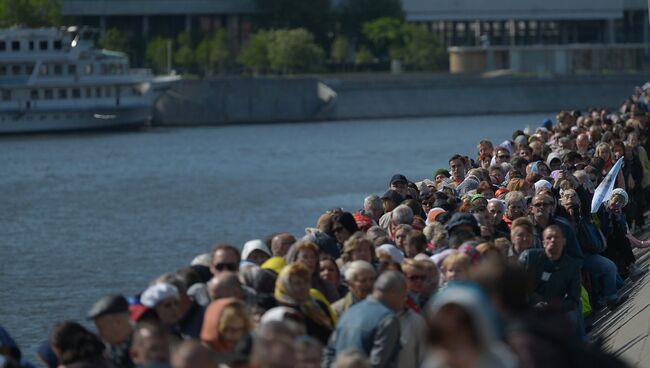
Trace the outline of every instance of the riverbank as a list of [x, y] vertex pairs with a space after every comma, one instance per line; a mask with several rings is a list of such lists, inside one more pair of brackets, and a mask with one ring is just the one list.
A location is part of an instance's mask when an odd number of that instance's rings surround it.
[[153, 124], [160, 126], [182, 126], [238, 124], [361, 119], [378, 119], [412, 117], [528, 113], [581, 109], [591, 106], [617, 107], [635, 86], [650, 78], [650, 74], [632, 74], [591, 76], [537, 77], [509, 76], [492, 77], [422, 74], [387, 75], [379, 74], [360, 74], [277, 78], [240, 78], [228, 77], [211, 79], [180, 81], [162, 96], [156, 105]]

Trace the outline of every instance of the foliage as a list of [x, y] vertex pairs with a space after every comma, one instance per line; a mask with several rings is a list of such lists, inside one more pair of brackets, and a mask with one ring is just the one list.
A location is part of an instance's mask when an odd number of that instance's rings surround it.
[[205, 75], [212, 75], [217, 67], [222, 70], [224, 64], [227, 62], [230, 56], [230, 50], [228, 36], [227, 32], [223, 29], [220, 30], [211, 35], [207, 35], [198, 45], [195, 52], [195, 59], [199, 67]]
[[35, 27], [58, 26], [62, 25], [62, 17], [61, 12], [63, 0], [2, 0], [0, 3], [0, 27], [7, 27], [15, 25], [20, 25], [28, 27]]
[[383, 17], [370, 22], [365, 23], [363, 26], [363, 32], [374, 48], [377, 55], [388, 55], [392, 59], [399, 59], [401, 58], [405, 41], [405, 28], [404, 24], [401, 20], [394, 18]]
[[367, 46], [361, 46], [357, 52], [356, 51], [355, 59], [355, 63], [358, 64], [366, 64], [370, 63], [374, 61], [375, 57]]
[[312, 72], [320, 70], [324, 59], [324, 51], [314, 41], [313, 35], [305, 29], [284, 29], [272, 31], [260, 31], [252, 36], [248, 44], [241, 52], [237, 60], [241, 65], [257, 74], [269, 70], [281, 73]]
[[319, 46], [315, 44], [313, 35], [304, 29], [295, 29], [291, 30], [276, 30], [269, 46], [268, 52], [271, 69], [277, 72], [285, 73], [306, 72], [318, 71], [321, 67], [324, 59], [324, 51]]
[[344, 36], [337, 36], [332, 44], [331, 49], [331, 58], [334, 62], [339, 63], [346, 62], [348, 58], [350, 51], [350, 45], [348, 39]]
[[268, 48], [273, 37], [273, 33], [268, 31], [259, 31], [251, 36], [247, 44], [240, 52], [237, 58], [237, 62], [249, 70], [256, 74], [262, 73], [269, 69], [270, 63], [268, 53]]
[[332, 22], [330, 0], [255, 0], [258, 11], [256, 22], [259, 27], [265, 29], [285, 29], [304, 28], [314, 35], [319, 44], [325, 44], [327, 39], [327, 34], [330, 29]]
[[127, 52], [129, 51], [129, 41], [125, 35], [117, 28], [111, 28], [106, 31], [104, 35], [99, 42], [99, 46], [105, 49], [109, 50]]
[[403, 9], [401, 0], [341, 0], [340, 4], [335, 12], [337, 21], [341, 26], [341, 30], [345, 34], [352, 40], [357, 40], [362, 38], [363, 24], [374, 20], [380, 18], [386, 17], [401, 20], [405, 20], [405, 13]]
[[407, 25], [405, 28], [405, 43], [403, 55], [403, 62], [408, 65], [417, 70], [442, 70], [447, 68], [448, 62], [448, 55], [436, 36], [436, 35], [421, 27], [413, 25]]
[[173, 60], [175, 64], [183, 67], [186, 71], [191, 65], [194, 61], [194, 52], [192, 46], [191, 38], [189, 32], [183, 32], [178, 34], [176, 41], [176, 49], [173, 55]]
[[167, 64], [168, 42], [171, 40], [164, 38], [160, 37], [156, 37], [149, 41], [146, 48], [146, 59], [153, 69], [158, 73], [162, 73], [167, 71]]

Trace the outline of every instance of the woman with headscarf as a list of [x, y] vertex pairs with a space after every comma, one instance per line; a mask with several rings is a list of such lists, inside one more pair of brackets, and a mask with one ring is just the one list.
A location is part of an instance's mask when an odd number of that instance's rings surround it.
[[275, 297], [278, 303], [282, 305], [293, 309], [301, 314], [304, 318], [307, 334], [317, 339], [324, 345], [327, 343], [329, 337], [333, 330], [335, 322], [328, 312], [328, 307], [321, 301], [314, 298], [310, 295], [310, 290], [311, 278], [310, 271], [307, 267], [300, 263], [292, 263], [283, 269], [276, 280]]
[[202, 328], [200, 336], [202, 342], [213, 350], [218, 353], [233, 352], [238, 342], [243, 338], [249, 334], [252, 329], [252, 323], [250, 319], [244, 303], [235, 298], [223, 298], [212, 302], [208, 307], [205, 312]]
[[310, 271], [311, 287], [321, 293], [328, 302], [331, 303], [339, 299], [340, 296], [335, 286], [323, 281], [320, 277], [320, 252], [317, 245], [309, 241], [302, 240], [293, 244], [285, 257], [286, 264], [301, 263]]

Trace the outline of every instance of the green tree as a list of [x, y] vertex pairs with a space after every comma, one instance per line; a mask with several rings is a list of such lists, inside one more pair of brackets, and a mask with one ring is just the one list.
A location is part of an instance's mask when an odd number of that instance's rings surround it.
[[416, 70], [427, 70], [434, 71], [448, 69], [448, 54], [435, 35], [423, 28], [413, 25], [405, 25], [405, 43], [403, 57], [403, 63], [409, 66]]
[[194, 61], [194, 52], [192, 46], [191, 38], [189, 32], [183, 32], [178, 34], [176, 41], [176, 49], [173, 56], [174, 63], [183, 67], [185, 71], [189, 70], [191, 66]]
[[364, 24], [363, 29], [364, 34], [371, 43], [377, 56], [387, 56], [393, 59], [399, 59], [403, 56], [405, 41], [405, 27], [403, 21], [393, 18], [383, 17]]
[[167, 66], [168, 44], [170, 40], [165, 38], [160, 37], [156, 37], [148, 42], [146, 49], [146, 59], [156, 73], [163, 73], [167, 71]]
[[339, 5], [335, 11], [336, 20], [340, 24], [342, 32], [348, 36], [354, 44], [358, 40], [363, 42], [363, 24], [379, 18], [386, 17], [402, 20], [405, 20], [405, 13], [403, 9], [401, 0], [341, 0]]
[[332, 25], [331, 8], [330, 0], [254, 0], [258, 11], [255, 21], [260, 28], [267, 29], [285, 29], [304, 28], [313, 34], [317, 42], [321, 45], [325, 45], [328, 39], [327, 35], [330, 30]]
[[313, 35], [305, 29], [294, 29], [292, 30], [279, 30], [275, 31], [268, 49], [269, 58], [271, 69], [277, 72], [285, 73], [308, 72], [313, 72], [321, 69], [324, 59], [324, 50], [315, 44]]
[[15, 25], [22, 25], [28, 27], [62, 26], [62, 18], [61, 14], [62, 6], [62, 0], [2, 0], [0, 3], [0, 27], [7, 27]]
[[356, 53], [355, 58], [355, 62], [357, 65], [362, 64], [368, 64], [374, 61], [375, 57], [367, 46], [361, 46], [357, 52]]
[[195, 58], [198, 65], [202, 72], [206, 75], [212, 75], [217, 68], [221, 70], [223, 69], [223, 65], [227, 62], [230, 56], [230, 49], [228, 35], [224, 29], [221, 29], [213, 34], [206, 36], [198, 45], [195, 52]]
[[262, 73], [268, 70], [270, 66], [269, 54], [268, 49], [273, 37], [273, 32], [267, 31], [259, 31], [252, 35], [248, 41], [248, 43], [240, 52], [237, 58], [237, 62], [248, 70], [256, 74]]
[[337, 36], [332, 44], [331, 51], [331, 59], [337, 63], [341, 63], [347, 61], [350, 51], [350, 45], [348, 39], [344, 36]]
[[127, 52], [129, 51], [129, 42], [127, 38], [119, 29], [115, 28], [111, 28], [106, 31], [104, 35], [99, 42], [99, 46], [105, 49], [109, 50]]

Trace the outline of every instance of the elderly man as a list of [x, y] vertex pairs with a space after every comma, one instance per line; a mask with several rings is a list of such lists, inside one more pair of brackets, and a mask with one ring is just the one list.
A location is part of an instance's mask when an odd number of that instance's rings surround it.
[[531, 204], [531, 220], [535, 226], [536, 232], [536, 236], [534, 243], [538, 249], [543, 242], [542, 233], [545, 228], [551, 225], [557, 225], [563, 232], [564, 238], [566, 242], [566, 253], [573, 258], [581, 263], [584, 256], [577, 238], [573, 229], [566, 219], [555, 215], [556, 207], [556, 201], [550, 191], [542, 190], [533, 197]]
[[366, 298], [372, 291], [376, 276], [376, 272], [373, 266], [368, 262], [359, 260], [351, 262], [347, 268], [344, 275], [349, 289], [348, 293], [341, 299], [333, 304], [332, 305], [332, 309], [340, 316], [351, 307]]
[[244, 301], [244, 294], [243, 296], [242, 286], [237, 274], [229, 271], [225, 271], [220, 273], [212, 278], [207, 284], [208, 295], [212, 301], [223, 298], [228, 298], [233, 297]]
[[396, 271], [389, 270], [382, 273], [378, 278], [374, 285], [373, 293], [364, 300], [351, 307], [338, 322], [337, 327], [330, 340], [324, 366], [329, 367], [335, 355], [350, 349], [358, 350], [369, 357], [370, 366], [375, 368], [384, 367], [398, 367], [398, 355], [400, 348], [400, 323], [396, 313], [403, 310], [407, 294], [406, 281], [403, 275]]
[[396, 174], [392, 176], [392, 177], [389, 183], [389, 190], [392, 190], [400, 194], [404, 198], [409, 197], [408, 184], [408, 180], [404, 175], [400, 174]]
[[510, 228], [513, 221], [516, 219], [525, 215], [527, 210], [526, 201], [525, 197], [522, 192], [517, 191], [513, 191], [506, 194], [505, 199], [505, 212], [502, 218], [506, 225]]
[[296, 242], [296, 238], [292, 234], [288, 233], [283, 233], [275, 235], [272, 239], [271, 244], [271, 251], [273, 257], [283, 257], [287, 254], [290, 247]]
[[457, 185], [461, 183], [465, 178], [466, 171], [465, 162], [462, 156], [458, 154], [454, 154], [449, 160], [449, 165], [451, 176], [452, 182]]
[[589, 158], [593, 156], [594, 150], [591, 146], [591, 142], [587, 133], [582, 133], [577, 136], [576, 140], [576, 144], [577, 152], [584, 158]]
[[399, 205], [390, 212], [385, 214], [381, 217], [379, 225], [386, 230], [391, 238], [394, 236], [394, 232], [396, 227], [401, 224], [411, 225], [413, 222], [413, 216], [414, 218], [413, 210], [409, 207], [405, 205]]
[[363, 208], [366, 214], [372, 215], [372, 219], [378, 224], [379, 220], [384, 213], [382, 201], [380, 197], [376, 195], [370, 195], [365, 198], [363, 204]]
[[175, 286], [167, 283], [157, 283], [150, 286], [141, 294], [140, 299], [142, 305], [155, 310], [160, 322], [171, 331], [178, 333], [178, 328], [177, 323], [179, 320], [179, 302], [180, 298], [178, 290]]
[[88, 313], [87, 317], [94, 322], [99, 336], [103, 339], [107, 346], [107, 357], [115, 367], [126, 368], [130, 368], [134, 366], [129, 355], [129, 351], [132, 341], [133, 328], [129, 319], [129, 310], [127, 300], [121, 295], [108, 295], [98, 300], [92, 307]]
[[524, 266], [534, 285], [533, 301], [540, 305], [556, 302], [561, 302], [565, 311], [577, 313], [580, 305], [580, 284], [581, 280], [580, 269], [580, 264], [574, 259], [565, 254], [566, 239], [562, 228], [557, 225], [551, 225], [543, 230], [543, 249], [528, 249], [521, 254], [519, 260]]
[[157, 278], [153, 283], [167, 283], [174, 286], [178, 291], [179, 296], [178, 309], [178, 328], [183, 337], [198, 338], [202, 327], [203, 319], [205, 312], [205, 307], [190, 298], [187, 292], [187, 283], [178, 273], [166, 273]]

